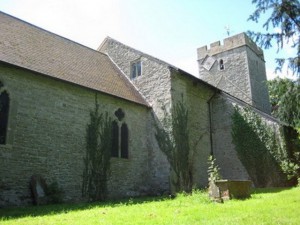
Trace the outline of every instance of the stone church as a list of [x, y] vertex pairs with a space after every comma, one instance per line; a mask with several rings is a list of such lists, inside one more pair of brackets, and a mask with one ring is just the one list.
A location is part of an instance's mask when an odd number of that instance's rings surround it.
[[86, 150], [85, 145], [86, 128], [90, 118], [90, 111], [95, 109], [95, 95], [101, 111], [108, 112], [118, 129], [119, 139], [123, 144], [119, 144], [111, 159], [111, 174], [108, 183], [108, 193], [110, 198], [160, 194], [168, 192], [170, 188], [170, 166], [165, 155], [159, 148], [155, 135], [154, 122], [164, 120], [165, 111], [170, 112], [173, 105], [182, 98], [189, 110], [190, 143], [193, 148], [193, 187], [204, 188], [208, 184], [207, 159], [212, 152], [216, 158], [222, 174], [225, 179], [250, 179], [249, 174], [237, 156], [231, 135], [231, 104], [251, 107], [270, 123], [278, 123], [270, 115], [270, 106], [266, 82], [265, 62], [262, 50], [243, 33], [225, 39], [222, 44], [218, 42], [197, 49], [199, 70], [199, 78], [161, 60], [107, 37], [96, 51], [1, 12], [0, 18], [0, 154], [0, 206], [17, 205], [24, 205], [32, 202], [29, 184], [31, 177], [36, 174], [41, 175], [49, 183], [56, 181], [64, 191], [64, 201], [78, 201], [81, 197], [83, 162]]

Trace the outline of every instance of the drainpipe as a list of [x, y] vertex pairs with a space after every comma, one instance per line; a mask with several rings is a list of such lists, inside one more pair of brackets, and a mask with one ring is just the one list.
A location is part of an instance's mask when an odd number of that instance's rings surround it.
[[209, 122], [210, 139], [211, 146], [210, 153], [213, 157], [214, 156], [213, 151], [213, 143], [212, 128], [212, 100], [215, 96], [217, 93], [217, 91], [215, 91], [212, 96], [211, 96], [207, 102], [208, 106]]

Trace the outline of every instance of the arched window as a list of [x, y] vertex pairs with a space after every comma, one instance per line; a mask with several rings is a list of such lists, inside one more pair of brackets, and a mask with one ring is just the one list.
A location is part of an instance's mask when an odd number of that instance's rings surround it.
[[123, 123], [121, 127], [121, 158], [128, 158], [128, 128], [126, 123]]
[[6, 139], [8, 122], [9, 106], [9, 96], [7, 92], [5, 91], [0, 94], [0, 144], [6, 144]]
[[122, 122], [125, 116], [125, 112], [120, 108], [119, 109], [115, 111], [115, 116], [116, 116], [118, 120], [113, 121], [112, 124], [112, 147], [111, 156], [113, 157], [128, 158], [129, 141], [128, 140], [129, 135], [128, 134], [128, 127], [126, 123]]
[[112, 124], [112, 149], [111, 156], [114, 157], [118, 157], [119, 155], [119, 127], [117, 121], [113, 121]]
[[223, 59], [220, 59], [219, 64], [219, 68], [220, 70], [224, 70], [224, 64]]

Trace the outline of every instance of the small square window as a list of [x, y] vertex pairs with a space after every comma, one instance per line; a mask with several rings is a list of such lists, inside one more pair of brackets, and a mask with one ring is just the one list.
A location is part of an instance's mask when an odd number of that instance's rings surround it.
[[135, 79], [136, 77], [141, 76], [142, 70], [141, 65], [141, 61], [139, 60], [140, 61], [136, 61], [131, 64], [131, 79]]
[[224, 63], [223, 59], [220, 59], [219, 64], [219, 68], [220, 70], [224, 70], [225, 69], [224, 64]]

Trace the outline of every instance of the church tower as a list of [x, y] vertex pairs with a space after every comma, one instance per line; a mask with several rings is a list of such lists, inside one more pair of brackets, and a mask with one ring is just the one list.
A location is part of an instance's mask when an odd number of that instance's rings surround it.
[[224, 39], [224, 44], [221, 45], [220, 41], [210, 44], [209, 50], [206, 45], [197, 49], [199, 70], [199, 75], [201, 79], [218, 88], [250, 104], [264, 112], [270, 114], [270, 107], [268, 91], [266, 81], [266, 73], [264, 57], [262, 49], [257, 46], [245, 33], [243, 33]]

